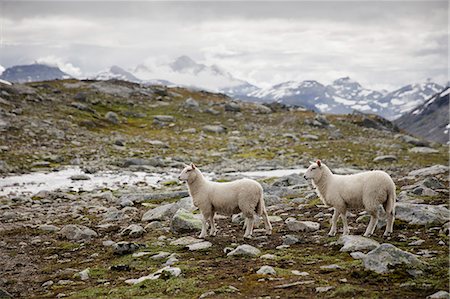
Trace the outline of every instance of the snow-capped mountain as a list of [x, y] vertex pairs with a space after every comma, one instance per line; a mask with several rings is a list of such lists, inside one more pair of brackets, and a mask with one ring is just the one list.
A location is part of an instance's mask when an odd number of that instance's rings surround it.
[[428, 140], [443, 143], [449, 143], [449, 102], [450, 88], [446, 87], [444, 90], [436, 94], [427, 100], [422, 104], [413, 109], [409, 112], [403, 115], [395, 121], [396, 125], [414, 135], [420, 136]]
[[113, 66], [108, 69], [109, 70], [102, 71], [97, 74], [93, 77], [93, 79], [98, 80], [109, 80], [114, 79], [140, 83], [142, 80], [139, 79], [130, 72], [129, 72], [118, 66]]
[[408, 85], [392, 92], [388, 93], [363, 88], [359, 83], [347, 77], [336, 79], [332, 84], [326, 86], [316, 81], [290, 81], [275, 85], [269, 88], [254, 91], [247, 95], [261, 101], [275, 101], [287, 104], [301, 106], [324, 113], [338, 114], [345, 113], [350, 113], [355, 110], [366, 113], [371, 113], [380, 115], [388, 119], [394, 119], [407, 112], [423, 102], [432, 95], [444, 88], [437, 84], [429, 82], [421, 84]]
[[5, 69], [1, 75], [0, 74], [0, 79], [5, 80], [9, 82], [16, 83], [20, 83], [42, 81], [71, 78], [71, 76], [61, 71], [58, 67], [35, 63], [30, 65], [23, 65], [13, 66]]
[[391, 92], [387, 94], [379, 100], [379, 102], [389, 108], [389, 112], [385, 116], [386, 118], [391, 119], [395, 119], [406, 113], [410, 111], [416, 107], [422, 104], [433, 95], [442, 91], [444, 87], [435, 83], [431, 82], [424, 82], [426, 83], [413, 84], [407, 85], [401, 88]]

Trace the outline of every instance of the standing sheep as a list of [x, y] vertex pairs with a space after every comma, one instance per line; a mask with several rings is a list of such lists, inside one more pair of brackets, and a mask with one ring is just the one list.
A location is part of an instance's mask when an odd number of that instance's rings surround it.
[[378, 206], [382, 204], [387, 215], [387, 225], [383, 236], [388, 236], [393, 230], [394, 215], [395, 213], [396, 190], [394, 182], [388, 174], [382, 171], [371, 171], [350, 175], [339, 175], [333, 174], [329, 168], [319, 160], [315, 163], [311, 163], [304, 176], [305, 179], [312, 179], [313, 184], [320, 198], [325, 205], [334, 207], [334, 214], [331, 221], [332, 226], [328, 236], [334, 236], [336, 233], [338, 219], [340, 215], [343, 223], [343, 235], [349, 234], [349, 230], [346, 215], [347, 209], [365, 209], [371, 216], [370, 221], [364, 235], [367, 237], [373, 234], [375, 228], [378, 221]]
[[267, 234], [271, 234], [272, 228], [268, 218], [263, 196], [263, 189], [259, 183], [250, 179], [243, 179], [225, 183], [213, 182], [206, 180], [198, 168], [193, 163], [189, 166], [186, 166], [179, 175], [179, 179], [187, 182], [190, 194], [193, 200], [194, 205], [199, 208], [203, 216], [202, 223], [202, 230], [199, 237], [204, 238], [207, 233], [207, 220], [209, 220], [211, 225], [210, 232], [210, 236], [215, 236], [217, 232], [214, 221], [214, 217], [215, 213], [226, 215], [236, 214], [242, 212], [246, 219], [245, 231], [244, 238], [250, 238], [252, 234], [256, 216], [262, 216], [263, 218]]

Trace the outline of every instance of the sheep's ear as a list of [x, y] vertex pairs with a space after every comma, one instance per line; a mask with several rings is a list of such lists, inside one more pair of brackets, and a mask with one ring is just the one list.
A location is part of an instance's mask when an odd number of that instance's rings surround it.
[[321, 167], [321, 162], [322, 161], [318, 160], [316, 162], [319, 167]]
[[192, 169], [195, 169], [196, 167], [194, 163], [191, 164]]

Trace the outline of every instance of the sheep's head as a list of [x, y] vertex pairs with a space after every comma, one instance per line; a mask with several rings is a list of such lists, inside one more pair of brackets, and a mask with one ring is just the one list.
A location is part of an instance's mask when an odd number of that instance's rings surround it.
[[192, 162], [192, 164], [187, 166], [183, 169], [178, 177], [179, 180], [189, 182], [193, 182], [197, 176], [198, 169]]
[[322, 175], [323, 165], [320, 160], [315, 161], [317, 162], [311, 162], [311, 164], [306, 171], [304, 175], [305, 180], [306, 179], [319, 180]]

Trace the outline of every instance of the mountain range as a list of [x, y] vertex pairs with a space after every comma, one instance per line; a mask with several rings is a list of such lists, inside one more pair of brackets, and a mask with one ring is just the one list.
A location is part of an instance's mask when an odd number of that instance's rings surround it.
[[[261, 88], [246, 81], [236, 78], [231, 74], [216, 65], [206, 65], [195, 61], [187, 56], [181, 56], [173, 61], [162, 65], [151, 65], [141, 64], [130, 70], [126, 70], [118, 66], [114, 66], [88, 78], [96, 80], [103, 80], [116, 79], [145, 84], [156, 84], [172, 86], [181, 86], [223, 93], [229, 96], [243, 101], [266, 102], [277, 102], [285, 104], [304, 107], [321, 113], [340, 114], [350, 113], [356, 110], [365, 113], [377, 114], [392, 121], [422, 104], [435, 94], [442, 91], [444, 87], [430, 81], [422, 83], [410, 84], [389, 92], [368, 89], [349, 77], [338, 78], [327, 86], [315, 80], [297, 81], [289, 81], [277, 84], [268, 88]], [[38, 64], [9, 67], [0, 75], [0, 79], [12, 82], [24, 82], [60, 79], [71, 77], [55, 67]]]
[[450, 88], [448, 87], [441, 92], [436, 94], [422, 104], [419, 105], [409, 112], [404, 114], [399, 118], [394, 121], [396, 125], [414, 135], [419, 136], [427, 140], [443, 143], [449, 143], [449, 102]]

